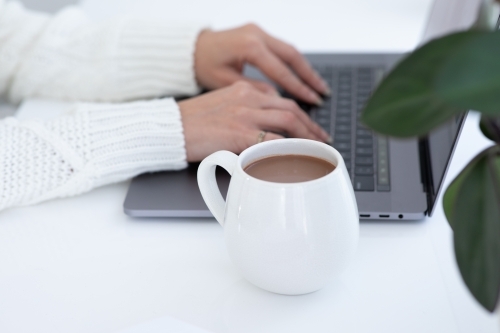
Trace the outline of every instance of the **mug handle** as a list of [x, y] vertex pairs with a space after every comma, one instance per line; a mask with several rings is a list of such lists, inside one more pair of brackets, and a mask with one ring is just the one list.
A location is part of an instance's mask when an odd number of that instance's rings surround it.
[[219, 223], [224, 227], [225, 204], [226, 204], [221, 194], [217, 184], [215, 174], [216, 166], [218, 165], [222, 167], [232, 176], [237, 163], [238, 156], [228, 151], [218, 151], [205, 158], [198, 167], [197, 175], [198, 185], [202, 196], [209, 209]]

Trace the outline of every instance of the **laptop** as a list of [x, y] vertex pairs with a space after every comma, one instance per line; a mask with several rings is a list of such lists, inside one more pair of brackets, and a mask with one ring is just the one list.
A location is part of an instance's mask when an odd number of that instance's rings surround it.
[[[312, 65], [329, 84], [332, 89], [332, 96], [325, 99], [323, 107], [315, 107], [299, 102], [300, 106], [322, 127], [333, 136], [333, 145], [343, 156], [354, 188], [361, 219], [378, 220], [419, 220], [432, 213], [464, 121], [466, 112], [457, 116], [425, 137], [418, 139], [400, 140], [378, 135], [360, 123], [359, 118], [364, 106], [374, 89], [388, 72], [405, 54], [305, 54]], [[180, 171], [151, 173], [140, 175], [132, 180], [124, 204], [125, 213], [133, 217], [212, 217], [200, 194], [197, 183], [197, 164], [190, 164], [187, 169]], [[472, 25], [482, 4], [483, 0], [436, 0], [432, 7], [422, 42], [458, 30], [466, 29]], [[222, 194], [226, 195], [230, 177], [221, 167], [216, 170], [218, 184]], [[256, 68], [247, 67], [244, 72], [248, 77], [267, 80]], [[286, 97], [293, 98], [285, 93]]]

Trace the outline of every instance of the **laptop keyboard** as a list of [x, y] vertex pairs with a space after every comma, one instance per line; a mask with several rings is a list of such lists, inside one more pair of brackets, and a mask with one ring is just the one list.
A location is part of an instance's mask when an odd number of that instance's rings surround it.
[[332, 96], [325, 99], [322, 107], [318, 108], [300, 104], [320, 126], [330, 133], [333, 139], [333, 145], [342, 155], [356, 191], [376, 191], [385, 192], [390, 191], [390, 179], [388, 139], [384, 136], [376, 135], [359, 121], [363, 108], [376, 85], [383, 78], [383, 67], [364, 67], [354, 68], [326, 66], [318, 67], [314, 67], [332, 89]]

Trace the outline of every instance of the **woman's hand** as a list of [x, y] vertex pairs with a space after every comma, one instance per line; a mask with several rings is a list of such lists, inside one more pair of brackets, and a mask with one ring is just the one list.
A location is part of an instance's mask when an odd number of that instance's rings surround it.
[[195, 70], [198, 83], [202, 86], [209, 89], [217, 89], [231, 84], [239, 80], [244, 80], [248, 81], [261, 91], [276, 93], [274, 87], [266, 83], [247, 79], [242, 76], [243, 67], [247, 63], [255, 66], [264, 74], [293, 95], [307, 102], [315, 104], [321, 104], [321, 99], [318, 93], [329, 94], [329, 87], [312, 68], [305, 58], [293, 47], [269, 35], [255, 25], [251, 24], [239, 28], [217, 32], [206, 30], [200, 33], [197, 42], [195, 53]]
[[187, 157], [188, 162], [200, 161], [212, 153], [219, 150], [227, 150], [238, 153], [255, 144], [261, 131], [270, 131], [265, 134], [264, 141], [283, 138], [279, 133], [286, 133], [291, 137], [297, 137], [323, 141], [330, 141], [329, 135], [310, 119], [299, 107], [294, 101], [269, 94], [264, 93], [247, 82], [240, 81], [228, 87], [193, 98], [179, 102], [179, 106], [183, 123]]

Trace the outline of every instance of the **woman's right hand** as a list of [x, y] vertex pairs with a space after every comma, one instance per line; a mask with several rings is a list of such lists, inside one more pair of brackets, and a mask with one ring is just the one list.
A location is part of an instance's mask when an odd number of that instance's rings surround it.
[[200, 161], [214, 152], [220, 150], [228, 150], [237, 154], [257, 143], [260, 131], [267, 131], [263, 141], [284, 138], [279, 133], [285, 133], [291, 137], [304, 138], [326, 142], [331, 140], [328, 134], [312, 121], [306, 113], [292, 100], [282, 98], [272, 93], [265, 93], [257, 89], [249, 83], [241, 81], [227, 87], [196, 97], [178, 102], [183, 123], [187, 158], [188, 162]]

